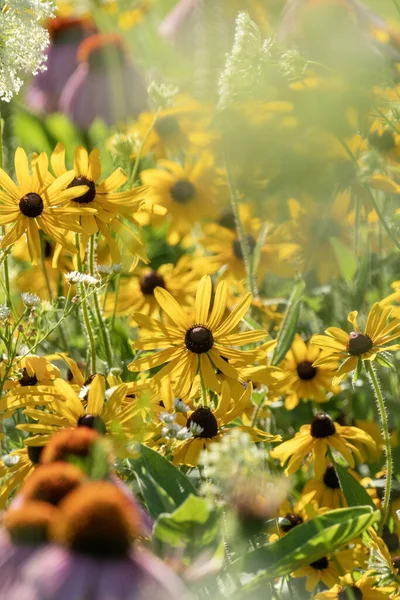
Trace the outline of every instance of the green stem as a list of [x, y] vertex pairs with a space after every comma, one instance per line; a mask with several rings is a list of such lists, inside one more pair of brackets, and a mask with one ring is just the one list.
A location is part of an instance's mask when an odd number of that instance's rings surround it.
[[392, 483], [393, 469], [393, 464], [391, 443], [388, 423], [388, 419], [385, 405], [379, 382], [373, 366], [370, 361], [363, 361], [377, 400], [377, 404], [380, 416], [384, 441], [386, 458], [386, 482], [382, 510], [382, 518], [378, 534], [381, 535], [384, 526], [388, 518]]
[[230, 198], [232, 211], [234, 216], [237, 233], [241, 248], [246, 274], [247, 290], [252, 293], [254, 297], [258, 297], [259, 294], [255, 277], [253, 271], [252, 260], [245, 230], [240, 218], [238, 197], [236, 188], [234, 184], [233, 178], [229, 163], [229, 162], [225, 153], [225, 166], [227, 177], [228, 185], [230, 192]]
[[[89, 358], [91, 374], [96, 374], [96, 348], [95, 339], [92, 327], [90, 321], [86, 291], [83, 284], [79, 284], [78, 288], [80, 293], [82, 297], [82, 301], [81, 305], [83, 318], [86, 332], [89, 343]], [[78, 252], [77, 258], [78, 264], [78, 268], [79, 272], [82, 272], [82, 263], [80, 255], [80, 249], [79, 236], [77, 233], [75, 237], [76, 245]]]
[[[102, 335], [108, 369], [112, 369], [113, 363], [111, 344], [108, 331], [101, 311], [97, 289], [95, 289], [93, 295], [94, 303], [98, 326], [100, 330]], [[90, 275], [94, 277], [94, 267], [95, 245], [95, 240], [93, 234], [90, 239], [89, 246], [89, 265]]]
[[161, 109], [158, 108], [152, 121], [150, 125], [143, 138], [138, 151], [134, 165], [129, 181], [129, 185], [132, 186], [134, 185], [139, 168], [142, 155], [144, 148], [146, 142], [148, 137], [153, 129], [157, 120]]

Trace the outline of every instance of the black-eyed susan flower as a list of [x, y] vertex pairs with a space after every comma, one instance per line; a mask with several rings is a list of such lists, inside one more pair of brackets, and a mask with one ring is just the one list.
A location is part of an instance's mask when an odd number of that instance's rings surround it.
[[10, 497], [15, 490], [18, 489], [22, 482], [31, 475], [39, 463], [41, 455], [44, 445], [36, 445], [38, 446], [26, 447], [14, 450], [7, 456], [3, 456], [0, 462], [0, 478], [1, 482], [0, 501], [0, 508], [4, 509]]
[[[200, 452], [211, 444], [220, 440], [231, 428], [230, 424], [238, 418], [244, 411], [248, 402], [252, 392], [252, 388], [251, 383], [244, 391], [240, 399], [232, 406], [229, 385], [225, 382], [222, 387], [222, 390], [218, 405], [215, 409], [208, 406], [199, 406], [194, 410], [187, 413], [185, 426], [193, 435], [187, 439], [178, 443], [173, 451], [173, 462], [176, 464], [182, 464], [192, 466], [196, 466], [199, 460]], [[256, 441], [261, 441], [276, 442], [281, 440], [280, 436], [274, 436], [266, 433], [260, 429], [238, 425], [243, 430], [247, 432]]]
[[9, 248], [25, 234], [27, 240], [29, 255], [33, 264], [38, 264], [41, 256], [41, 244], [39, 232], [41, 230], [58, 243], [72, 253], [76, 251], [68, 232], [73, 231], [82, 231], [78, 221], [81, 211], [75, 207], [64, 205], [73, 197], [80, 198], [88, 191], [85, 183], [79, 182], [74, 192], [69, 187], [75, 176], [74, 171], [66, 170], [55, 179], [50, 176], [48, 169], [48, 159], [45, 153], [40, 154], [32, 163], [30, 171], [28, 159], [25, 151], [21, 148], [17, 148], [15, 155], [15, 170], [18, 183], [17, 186], [4, 170], [0, 169], [0, 185], [2, 189], [0, 193], [0, 225], [11, 225], [1, 242], [0, 248]]
[[347, 374], [355, 369], [359, 361], [367, 360], [374, 361], [379, 353], [400, 349], [400, 344], [385, 345], [400, 337], [400, 320], [394, 319], [388, 322], [392, 310], [391, 307], [381, 307], [379, 303], [375, 303], [369, 313], [364, 331], [360, 331], [357, 320], [358, 311], [349, 312], [348, 321], [353, 325], [353, 330], [350, 334], [336, 327], [330, 327], [324, 332], [328, 335], [314, 335], [312, 342], [322, 350], [320, 357], [313, 363], [313, 367], [331, 368], [338, 361], [344, 361], [336, 372], [333, 381], [334, 386], [345, 378]]
[[340, 578], [340, 582], [336, 584], [328, 590], [323, 592], [319, 592], [314, 598], [314, 600], [341, 600], [351, 595], [355, 600], [388, 600], [392, 595], [392, 590], [388, 587], [379, 587], [377, 584], [377, 578], [375, 573], [371, 570], [366, 572], [356, 580], [350, 572]]
[[289, 392], [285, 399], [285, 408], [291, 410], [295, 408], [301, 400], [307, 401], [312, 400], [319, 403], [327, 402], [332, 394], [339, 393], [340, 389], [338, 386], [334, 387], [331, 382], [335, 372], [334, 367], [328, 368], [321, 368], [313, 366], [321, 352], [317, 347], [312, 345], [310, 340], [307, 344], [297, 333], [291, 348], [286, 355], [284, 360], [279, 365], [286, 375], [285, 382]]
[[131, 316], [136, 312], [153, 317], [160, 317], [160, 307], [154, 294], [156, 287], [164, 288], [174, 297], [181, 306], [192, 306], [199, 278], [198, 274], [192, 267], [192, 261], [190, 255], [183, 255], [176, 265], [170, 264], [164, 264], [155, 270], [148, 267], [143, 267], [134, 272], [131, 276], [121, 279], [119, 287], [118, 294], [108, 293], [105, 308], [105, 312], [113, 313], [115, 303], [116, 315]]
[[353, 454], [362, 462], [363, 456], [356, 444], [363, 444], [375, 449], [375, 442], [366, 432], [355, 427], [347, 426], [342, 426], [332, 420], [327, 413], [319, 413], [313, 419], [310, 425], [303, 425], [293, 439], [284, 442], [271, 451], [271, 456], [280, 460], [282, 466], [288, 463], [284, 472], [288, 475], [295, 473], [301, 465], [304, 459], [308, 458], [308, 462], [313, 461], [316, 477], [321, 477], [324, 472], [329, 461], [327, 455], [329, 448], [338, 451], [353, 468], [355, 464]]
[[312, 498], [320, 507], [326, 507], [332, 509], [341, 508], [347, 506], [347, 503], [343, 494], [335, 468], [332, 464], [327, 464], [324, 472], [306, 483], [302, 491], [302, 495], [309, 497], [310, 493]]
[[160, 205], [167, 209], [170, 220], [168, 238], [170, 244], [175, 245], [191, 233], [192, 227], [203, 217], [211, 218], [215, 213], [216, 207], [214, 202], [216, 197], [216, 176], [213, 156], [205, 152], [196, 162], [188, 158], [184, 165], [175, 162], [164, 160], [159, 161], [159, 169], [148, 169], [141, 172], [141, 182], [149, 188], [149, 194], [148, 198], [153, 204]]
[[224, 359], [235, 359], [244, 366], [252, 363], [257, 355], [257, 350], [245, 351], [234, 348], [266, 339], [265, 331], [253, 331], [234, 333], [242, 318], [246, 314], [251, 302], [251, 295], [247, 294], [230, 314], [225, 317], [228, 288], [224, 280], [217, 285], [211, 312], [212, 285], [211, 278], [205, 275], [198, 285], [194, 310], [190, 314], [186, 313], [166, 290], [159, 287], [155, 289], [154, 293], [158, 302], [168, 318], [169, 322], [162, 322], [135, 312], [134, 318], [137, 323], [154, 334], [134, 342], [134, 348], [141, 350], [150, 350], [161, 349], [156, 353], [134, 361], [128, 366], [131, 371], [141, 371], [164, 365], [154, 378], [160, 380], [167, 375], [171, 375], [176, 381], [176, 392], [179, 398], [188, 393], [198, 370], [206, 387], [210, 389], [219, 389], [216, 374], [217, 368], [228, 376], [239, 379], [239, 372]]
[[[77, 211], [81, 206], [93, 208], [93, 214], [89, 215], [82, 214], [81, 219], [83, 234], [83, 246], [86, 248], [88, 238], [100, 231], [106, 240], [110, 250], [112, 261], [116, 264], [120, 263], [121, 257], [118, 245], [112, 234], [113, 231], [132, 254], [146, 262], [147, 258], [142, 240], [135, 232], [124, 223], [124, 218], [136, 223], [132, 215], [141, 208], [146, 191], [141, 187], [121, 192], [116, 191], [127, 182], [128, 178], [120, 168], [116, 170], [104, 180], [100, 181], [102, 170], [100, 158], [100, 151], [96, 148], [89, 153], [81, 146], [76, 148], [74, 156], [74, 176], [69, 183], [70, 190], [68, 200], [68, 207]], [[59, 142], [51, 156], [51, 164], [56, 177], [63, 175], [67, 170], [65, 162], [65, 146]], [[86, 186], [87, 192], [82, 195], [72, 193], [75, 186]]]
[[352, 549], [335, 553], [335, 556], [324, 556], [308, 565], [293, 572], [292, 577], [306, 577], [306, 591], [313, 592], [321, 581], [328, 589], [339, 583], [340, 572], [351, 572], [356, 567], [358, 562]]

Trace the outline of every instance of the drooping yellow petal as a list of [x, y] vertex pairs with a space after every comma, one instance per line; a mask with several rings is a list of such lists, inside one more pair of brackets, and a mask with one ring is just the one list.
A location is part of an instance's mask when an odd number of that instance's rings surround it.
[[105, 378], [101, 375], [97, 374], [94, 378], [90, 385], [88, 396], [87, 413], [99, 416], [102, 411], [104, 403], [105, 389]]
[[205, 274], [199, 282], [196, 294], [195, 307], [195, 320], [196, 324], [203, 325], [207, 323], [212, 291], [212, 285], [211, 278]]

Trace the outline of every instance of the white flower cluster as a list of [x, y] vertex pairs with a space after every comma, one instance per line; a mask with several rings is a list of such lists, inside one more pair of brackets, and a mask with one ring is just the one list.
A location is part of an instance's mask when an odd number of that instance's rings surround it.
[[200, 426], [201, 431], [197, 432], [192, 431], [185, 427], [180, 426], [179, 424], [175, 422], [176, 417], [176, 413], [171, 414], [167, 412], [163, 412], [160, 416], [161, 419], [165, 424], [161, 432], [162, 436], [170, 439], [185, 440], [197, 434], [198, 435], [203, 430]]
[[122, 272], [123, 268], [122, 264], [120, 263], [118, 264], [112, 264], [111, 266], [105, 265], [96, 265], [96, 271], [100, 274], [117, 274]]
[[65, 277], [67, 281], [70, 285], [75, 284], [82, 283], [88, 285], [96, 285], [100, 283], [100, 280], [88, 274], [83, 273], [76, 271], [66, 273]]
[[0, 0], [1, 11], [0, 16], [0, 99], [9, 102], [14, 95], [18, 93], [23, 83], [22, 77], [27, 74], [35, 74], [46, 69], [45, 64], [45, 51], [49, 43], [49, 32], [41, 26], [40, 21], [54, 16], [55, 4], [52, 0]]
[[0, 305], [0, 321], [5, 321], [11, 316], [11, 312], [9, 308], [5, 305]]
[[21, 294], [21, 298], [24, 305], [28, 308], [36, 307], [40, 304], [41, 300], [37, 295], [30, 293], [26, 292]]

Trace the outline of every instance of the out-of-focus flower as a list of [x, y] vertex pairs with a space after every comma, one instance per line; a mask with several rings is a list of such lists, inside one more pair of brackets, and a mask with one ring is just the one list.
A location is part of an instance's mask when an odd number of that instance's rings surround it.
[[31, 83], [26, 96], [27, 104], [34, 110], [46, 113], [56, 112], [59, 108], [59, 102], [60, 96], [66, 82], [78, 66], [77, 57], [77, 51], [80, 44], [86, 37], [95, 31], [94, 25], [90, 20], [76, 17], [63, 17], [59, 16], [47, 23], [50, 36], [50, 44], [48, 48], [46, 70], [38, 73]]
[[147, 92], [143, 77], [137, 68], [128, 57], [121, 38], [116, 34], [95, 34], [87, 39], [80, 45], [77, 56], [79, 65], [66, 83], [60, 98], [60, 109], [76, 124], [84, 129], [88, 129], [96, 118], [103, 119], [108, 126], [136, 116], [147, 107]]

